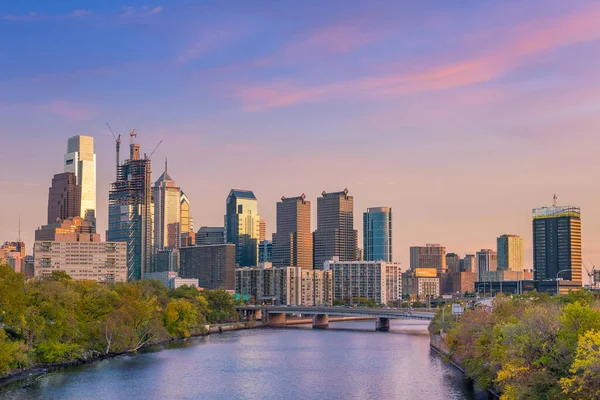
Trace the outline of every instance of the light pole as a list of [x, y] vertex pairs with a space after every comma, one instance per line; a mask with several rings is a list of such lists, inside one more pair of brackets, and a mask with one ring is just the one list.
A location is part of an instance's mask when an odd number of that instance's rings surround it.
[[557, 273], [556, 281], [557, 285], [557, 293], [556, 291], [557, 297], [559, 294], [559, 275], [564, 272], [569, 272], [572, 270], [568, 269], [564, 269], [566, 270], [562, 270]]

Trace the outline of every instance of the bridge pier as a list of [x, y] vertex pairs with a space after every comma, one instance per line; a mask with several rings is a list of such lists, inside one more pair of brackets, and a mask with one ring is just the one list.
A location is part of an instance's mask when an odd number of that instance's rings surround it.
[[271, 327], [275, 327], [284, 326], [286, 325], [286, 317], [285, 313], [267, 313], [267, 325]]
[[324, 329], [328, 328], [329, 323], [329, 319], [327, 314], [317, 314], [313, 316], [312, 328], [315, 329]]
[[262, 320], [262, 310], [258, 309], [254, 311], [254, 317], [255, 321], [259, 321]]
[[390, 327], [390, 325], [389, 318], [377, 318], [376, 323], [376, 331], [385, 332], [389, 331]]

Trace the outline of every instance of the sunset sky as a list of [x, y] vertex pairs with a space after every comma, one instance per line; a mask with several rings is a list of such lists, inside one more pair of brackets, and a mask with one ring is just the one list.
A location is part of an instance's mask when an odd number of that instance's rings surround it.
[[551, 204], [555, 192], [560, 203], [582, 207], [584, 262], [600, 261], [600, 2], [596, 1], [363, 1], [338, 0], [318, 1], [172, 1], [161, 3], [110, 1], [21, 1], [0, 2], [0, 241], [16, 239], [19, 212], [23, 237], [30, 253], [35, 229], [46, 222], [48, 188], [54, 173], [61, 173], [67, 138], [77, 134], [92, 135], [96, 140], [99, 231], [106, 230], [108, 187], [114, 176], [114, 142], [105, 123], [124, 136], [135, 127], [143, 152], [150, 153], [160, 140], [165, 140], [153, 156], [154, 180], [163, 172], [165, 156], [169, 158], [169, 173], [190, 197], [195, 227], [222, 225], [226, 196], [231, 188], [254, 190], [270, 236], [275, 227], [275, 204], [281, 196], [306, 195], [313, 203], [313, 228], [316, 224], [316, 199], [321, 192], [348, 189], [355, 199], [355, 227], [362, 232], [362, 213], [367, 207], [392, 206], [394, 211], [394, 260], [409, 264], [409, 246], [436, 242], [461, 255], [496, 246], [497, 235], [514, 232], [525, 238], [526, 265], [531, 268], [531, 208]]

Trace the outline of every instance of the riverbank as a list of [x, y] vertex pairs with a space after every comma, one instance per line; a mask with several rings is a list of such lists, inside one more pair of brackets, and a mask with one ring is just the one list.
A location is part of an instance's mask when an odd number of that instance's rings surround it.
[[79, 358], [74, 360], [56, 363], [40, 364], [34, 365], [30, 367], [14, 371], [8, 374], [0, 375], [0, 395], [2, 392], [2, 387], [12, 383], [22, 381], [24, 388], [32, 383], [37, 377], [66, 368], [90, 364], [125, 355], [130, 355], [140, 353], [146, 351], [172, 343], [182, 342], [193, 338], [205, 336], [212, 334], [249, 329], [254, 329], [268, 327], [265, 323], [260, 321], [256, 322], [234, 322], [230, 323], [209, 325], [207, 329], [201, 333], [192, 335], [188, 338], [171, 338], [143, 346], [139, 349], [122, 352], [105, 354], [99, 353], [94, 353], [85, 358]]

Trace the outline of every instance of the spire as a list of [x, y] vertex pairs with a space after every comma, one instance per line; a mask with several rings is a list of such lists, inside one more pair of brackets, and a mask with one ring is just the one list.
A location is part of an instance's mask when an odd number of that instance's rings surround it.
[[167, 162], [167, 157], [165, 157], [165, 174], [167, 171], [167, 165], [168, 167]]

